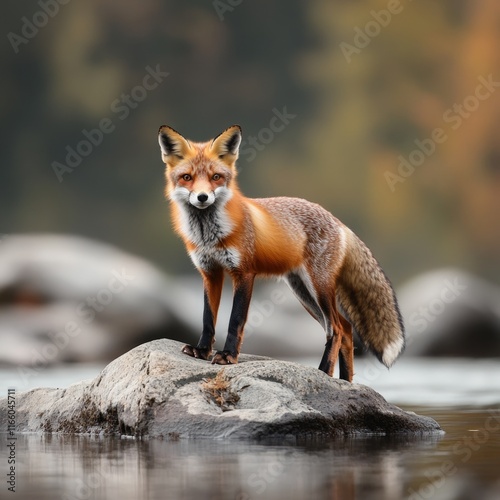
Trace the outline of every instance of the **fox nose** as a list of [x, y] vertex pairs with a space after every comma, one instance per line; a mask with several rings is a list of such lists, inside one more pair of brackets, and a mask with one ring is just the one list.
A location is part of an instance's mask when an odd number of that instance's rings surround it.
[[205, 193], [200, 193], [197, 197], [198, 201], [202, 203], [206, 202], [208, 199], [208, 195]]

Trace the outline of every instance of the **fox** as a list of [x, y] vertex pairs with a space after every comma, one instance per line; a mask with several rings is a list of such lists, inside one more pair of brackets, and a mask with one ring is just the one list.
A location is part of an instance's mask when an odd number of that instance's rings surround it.
[[[213, 139], [202, 143], [189, 141], [168, 125], [159, 127], [158, 139], [166, 177], [165, 197], [170, 203], [173, 228], [183, 241], [189, 256], [202, 277], [204, 293], [203, 324], [201, 336], [196, 346], [186, 344], [181, 351], [189, 356], [221, 365], [237, 364], [240, 353], [255, 277], [277, 277], [284, 280], [306, 310], [322, 327], [326, 335], [326, 344], [318, 369], [333, 377], [337, 361], [339, 378], [352, 383], [354, 366], [354, 330], [366, 346], [389, 369], [405, 347], [404, 326], [393, 287], [369, 249], [347, 226], [318, 204], [299, 198], [286, 197], [246, 198], [238, 188], [236, 164], [242, 139], [242, 128], [234, 124]], [[233, 287], [233, 303], [224, 347], [212, 356], [217, 317], [225, 275], [230, 275]]]

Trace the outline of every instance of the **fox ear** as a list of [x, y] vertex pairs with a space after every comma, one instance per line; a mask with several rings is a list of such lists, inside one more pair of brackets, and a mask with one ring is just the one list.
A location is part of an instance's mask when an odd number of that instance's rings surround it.
[[221, 159], [226, 159], [232, 163], [238, 158], [239, 148], [242, 138], [242, 131], [240, 125], [234, 125], [229, 127], [212, 141], [211, 148]]
[[164, 163], [172, 166], [179, 162], [178, 161], [183, 159], [186, 153], [190, 148], [188, 141], [184, 137], [169, 126], [164, 125], [159, 128], [158, 139]]

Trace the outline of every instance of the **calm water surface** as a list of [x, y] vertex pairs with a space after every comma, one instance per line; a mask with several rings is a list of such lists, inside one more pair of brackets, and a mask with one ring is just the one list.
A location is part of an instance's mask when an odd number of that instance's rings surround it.
[[[115, 438], [92, 438], [79, 436], [19, 435], [16, 444], [16, 493], [9, 492], [5, 474], [7, 455], [4, 451], [0, 498], [37, 499], [206, 499], [373, 499], [390, 500], [451, 499], [500, 500], [500, 370], [498, 361], [476, 362], [442, 362], [420, 360], [404, 364], [398, 371], [374, 373], [369, 364], [357, 363], [358, 379], [364, 374], [371, 381], [365, 381], [391, 401], [413, 411], [434, 417], [447, 433], [441, 436], [387, 438], [379, 437], [293, 442], [262, 442], [191, 440], [168, 442], [157, 440], [143, 441]], [[6, 451], [5, 435], [0, 435], [0, 446]]]

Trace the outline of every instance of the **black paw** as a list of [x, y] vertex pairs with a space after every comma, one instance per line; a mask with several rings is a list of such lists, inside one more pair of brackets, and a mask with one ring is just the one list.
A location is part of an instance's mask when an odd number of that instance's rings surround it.
[[233, 364], [237, 364], [238, 360], [238, 355], [233, 354], [228, 351], [218, 351], [214, 356], [212, 360], [212, 364], [226, 365]]
[[211, 354], [212, 349], [208, 348], [204, 348], [192, 347], [192, 346], [188, 344], [183, 347], [182, 351], [183, 353], [195, 358], [199, 359], [208, 360]]

